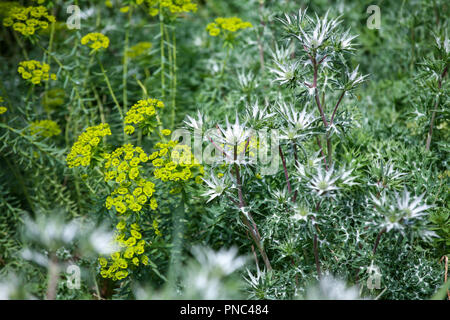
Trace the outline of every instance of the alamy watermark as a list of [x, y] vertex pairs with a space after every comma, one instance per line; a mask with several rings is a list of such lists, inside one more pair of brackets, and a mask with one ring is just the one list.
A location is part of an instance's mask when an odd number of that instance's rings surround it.
[[381, 11], [379, 6], [375, 5], [371, 5], [367, 8], [366, 12], [369, 14], [372, 14], [368, 17], [367, 22], [367, 27], [370, 29], [380, 29], [381, 27]]
[[371, 290], [374, 289], [380, 289], [381, 287], [381, 277], [382, 277], [381, 273], [379, 269], [376, 265], [373, 265], [373, 261], [369, 268], [368, 266], [367, 272], [369, 275], [368, 279], [367, 280], [367, 288]]
[[68, 5], [66, 13], [71, 14], [68, 18], [66, 22], [67, 28], [70, 30], [77, 29], [77, 30], [81, 29], [81, 10], [79, 6], [75, 5]]
[[80, 289], [81, 285], [81, 271], [79, 266], [75, 265], [72, 264], [67, 267], [66, 272], [68, 274], [66, 284], [69, 289]]

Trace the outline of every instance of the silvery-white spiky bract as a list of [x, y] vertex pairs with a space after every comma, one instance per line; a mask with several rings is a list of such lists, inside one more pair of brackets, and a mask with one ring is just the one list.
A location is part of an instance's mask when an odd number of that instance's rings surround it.
[[186, 116], [187, 118], [187, 122], [186, 120], [182, 121], [189, 127], [193, 129], [202, 130], [203, 126], [203, 117], [199, 110], [198, 112], [198, 118], [196, 119], [193, 118], [188, 115]]
[[246, 122], [265, 122], [275, 116], [275, 113], [271, 112], [273, 113], [268, 112], [268, 108], [267, 106], [263, 108], [260, 105], [258, 101], [253, 102], [255, 103], [246, 106]]
[[283, 63], [276, 61], [275, 62], [276, 68], [269, 68], [270, 71], [275, 74], [276, 78], [272, 81], [275, 82], [279, 82], [281, 86], [282, 85], [294, 82], [296, 77], [296, 72], [300, 63], [297, 61], [290, 61]]
[[[340, 189], [337, 184], [351, 186], [357, 184], [354, 182], [355, 176], [350, 176], [354, 169], [345, 170], [345, 168], [338, 170], [334, 168], [333, 164], [328, 170], [320, 166], [314, 171], [316, 172], [312, 174], [305, 170], [304, 166], [298, 166], [299, 171], [298, 172], [300, 176], [300, 180], [309, 179], [307, 186], [311, 189], [317, 192], [317, 195], [321, 196], [330, 197], [334, 197], [336, 190]], [[306, 175], [302, 177], [302, 173]]]
[[351, 72], [347, 72], [348, 81], [346, 87], [347, 90], [355, 87], [359, 84], [363, 82], [368, 76], [369, 75], [362, 75], [358, 73], [359, 65]]
[[275, 48], [275, 49], [270, 51], [271, 56], [273, 60], [278, 62], [282, 64], [287, 63], [291, 58], [292, 53], [293, 51], [291, 46], [287, 47], [282, 46], [278, 46], [276, 43]]
[[419, 196], [412, 197], [409, 191], [405, 187], [401, 195], [396, 192], [389, 194], [386, 190], [378, 195], [371, 195], [372, 202], [375, 206], [377, 212], [383, 216], [385, 220], [382, 224], [386, 229], [387, 232], [397, 229], [402, 231], [405, 227], [405, 222], [421, 220], [422, 216], [427, 215], [427, 210], [433, 207], [422, 203], [424, 193]]
[[352, 45], [351, 41], [359, 36], [357, 35], [350, 35], [350, 29], [349, 29], [344, 33], [342, 35], [339, 41], [340, 49], [343, 50], [351, 51], [355, 49], [354, 48]]
[[227, 116], [226, 121], [226, 126], [225, 130], [221, 125], [218, 125], [220, 134], [216, 135], [218, 142], [225, 144], [229, 146], [236, 146], [246, 141], [250, 136], [250, 130], [246, 129], [245, 124], [240, 124], [238, 115], [236, 113], [236, 119], [234, 124], [230, 124]]
[[258, 87], [258, 83], [256, 82], [254, 73], [250, 71], [245, 72], [243, 69], [240, 73], [239, 71], [237, 75], [238, 77], [238, 81], [239, 85], [243, 91], [248, 91], [252, 89], [254, 89]]
[[313, 113], [308, 113], [305, 106], [302, 111], [297, 111], [293, 104], [289, 104], [284, 102], [278, 102], [278, 109], [281, 116], [293, 127], [298, 130], [305, 130], [309, 129], [312, 124], [316, 119]]
[[235, 187], [234, 186], [234, 185], [227, 182], [225, 177], [219, 178], [216, 177], [214, 173], [210, 173], [209, 179], [203, 179], [203, 180], [206, 184], [208, 188], [206, 192], [202, 195], [210, 198], [207, 201], [207, 203], [218, 197], [222, 196], [227, 189]]
[[300, 33], [296, 36], [299, 41], [307, 48], [314, 51], [323, 45], [324, 42], [331, 36], [331, 32], [342, 22], [337, 19], [332, 19], [328, 20], [329, 11], [328, 10], [324, 17], [321, 20], [316, 14], [316, 19], [315, 26], [312, 32], [307, 32], [303, 29], [300, 30]]

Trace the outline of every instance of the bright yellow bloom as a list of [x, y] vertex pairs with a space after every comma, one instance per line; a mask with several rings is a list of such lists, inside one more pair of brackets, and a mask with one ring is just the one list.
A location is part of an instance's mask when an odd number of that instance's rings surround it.
[[139, 233], [139, 232], [135, 230], [132, 230], [130, 231], [132, 236], [136, 239], [141, 239], [142, 237], [141, 233]]
[[97, 260], [99, 260], [99, 264], [103, 267], [106, 267], [107, 263], [107, 260], [105, 258], [101, 257]]
[[57, 123], [51, 120], [41, 120], [39, 121], [35, 121], [31, 123], [30, 128], [30, 134], [33, 135], [38, 135], [44, 137], [50, 137], [61, 134], [61, 130]]
[[156, 118], [156, 108], [164, 108], [164, 103], [159, 100], [150, 98], [145, 100], [140, 100], [135, 104], [128, 110], [126, 115], [124, 121], [127, 126], [125, 127], [125, 131], [127, 134], [131, 134], [135, 131], [128, 127], [139, 127], [143, 129], [143, 133], [146, 134], [151, 133], [159, 124]]
[[6, 27], [10, 27], [12, 26], [15, 31], [20, 33], [25, 36], [30, 36], [34, 35], [38, 31], [47, 29], [50, 23], [56, 22], [55, 17], [49, 14], [47, 8], [43, 6], [39, 6], [35, 7], [31, 6], [27, 7], [23, 7], [17, 4], [9, 7], [5, 10], [6, 17], [3, 21], [3, 25]]
[[135, 58], [142, 56], [148, 55], [152, 47], [152, 43], [148, 42], [140, 42], [135, 45], [130, 47], [127, 51], [127, 56], [132, 59]]
[[70, 152], [66, 159], [69, 168], [80, 166], [87, 166], [90, 164], [93, 154], [93, 148], [97, 147], [97, 146], [101, 139], [98, 139], [97, 143], [93, 145], [92, 144], [93, 139], [97, 137], [103, 137], [107, 135], [111, 135], [110, 128], [108, 124], [100, 124], [100, 125], [89, 127], [79, 136], [77, 140], [72, 147]]
[[123, 230], [125, 228], [126, 224], [124, 220], [122, 220], [116, 225], [116, 229], [121, 230]]
[[164, 129], [160, 132], [164, 135], [167, 136], [171, 134], [171, 130], [167, 129]]
[[56, 80], [56, 75], [49, 73], [50, 69], [50, 65], [34, 60], [24, 61], [20, 62], [18, 68], [18, 72], [22, 77], [22, 78], [26, 80], [30, 80], [31, 84], [37, 85], [44, 81], [48, 81], [49, 79]]
[[81, 40], [81, 45], [86, 45], [93, 49], [93, 51], [97, 51], [101, 49], [105, 49], [109, 47], [110, 41], [108, 37], [101, 33], [88, 33], [88, 34], [84, 36]]
[[152, 16], [158, 15], [160, 6], [161, 6], [165, 14], [170, 14], [174, 15], [179, 14], [185, 12], [197, 12], [197, 5], [190, 0], [147, 0], [147, 4], [149, 8], [149, 14]]
[[242, 19], [236, 17], [232, 17], [228, 18], [219, 17], [214, 20], [214, 22], [209, 23], [206, 28], [210, 35], [213, 36], [224, 35], [222, 36], [226, 38], [229, 33], [234, 33], [240, 30], [253, 27], [251, 23], [242, 21]]

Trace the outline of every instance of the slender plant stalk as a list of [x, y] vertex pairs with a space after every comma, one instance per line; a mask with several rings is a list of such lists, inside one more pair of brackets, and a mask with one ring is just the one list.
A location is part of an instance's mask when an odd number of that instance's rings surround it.
[[264, 2], [265, 1], [261, 0], [259, 1], [258, 14], [260, 19], [260, 23], [262, 27], [262, 32], [260, 32], [257, 28], [256, 30], [257, 34], [257, 38], [259, 53], [259, 58], [260, 62], [261, 70], [264, 74], [265, 69], [264, 54], [264, 49], [263, 44], [261, 39], [264, 34], [265, 24], [263, 20], [262, 13], [262, 12], [264, 8]]
[[[123, 125], [123, 129], [125, 128], [124, 115], [120, 105], [117, 99], [111, 86], [111, 85], [110, 81], [108, 77], [101, 61], [97, 56], [97, 58], [98, 62], [103, 75], [108, 88], [111, 96], [119, 112]], [[124, 129], [123, 132], [123, 136], [124, 142], [127, 141], [127, 137]]]
[[173, 66], [173, 75], [172, 96], [172, 109], [171, 124], [171, 128], [175, 127], [174, 126], [176, 111], [176, 105], [177, 85], [177, 57], [176, 36], [176, 29], [174, 29], [173, 32], [172, 38], [172, 42], [173, 48], [172, 46], [173, 60], [172, 58]]
[[[55, 28], [55, 23], [52, 23], [51, 25], [50, 32], [50, 36], [48, 48], [48, 52], [51, 52], [52, 50], [54, 36]], [[49, 85], [49, 81], [45, 82], [45, 95], [47, 94]], [[44, 63], [48, 62], [47, 61], [47, 55], [44, 51]], [[47, 118], [50, 119], [51, 119], [50, 113], [51, 112], [47, 111]], [[55, 12], [53, 12], [53, 15], [55, 15]]]
[[48, 273], [48, 283], [46, 296], [46, 300], [55, 300], [57, 291], [57, 287], [59, 278], [59, 270], [58, 261], [56, 256], [53, 252], [49, 260]]
[[164, 23], [163, 19], [164, 19], [162, 11], [162, 5], [160, 1], [159, 13], [160, 31], [160, 50], [161, 60], [160, 64], [161, 80], [161, 97], [163, 101], [165, 97], [165, 56], [164, 35]]
[[380, 241], [381, 239], [381, 237], [387, 230], [388, 229], [384, 228], [378, 233], [373, 250], [373, 254], [374, 256], [376, 252]]
[[328, 172], [328, 170], [327, 159], [326, 161], [325, 156], [323, 150], [322, 145], [320, 141], [319, 137], [316, 137], [316, 140], [320, 149], [321, 155], [322, 156], [325, 167], [325, 168]]
[[[294, 155], [294, 162], [297, 167], [299, 164], [298, 156], [297, 151], [297, 146], [295, 142], [293, 141], [291, 141], [291, 143]], [[292, 199], [292, 202], [295, 203], [298, 195], [298, 190], [296, 189], [294, 193], [294, 195]]]
[[[271, 272], [272, 268], [270, 262], [261, 242], [261, 238], [257, 227], [254, 221], [251, 217], [251, 213], [248, 213], [249, 218], [252, 220], [252, 224], [249, 220], [245, 214], [243, 214], [244, 225], [245, 224], [249, 230], [251, 236], [259, 250], [265, 264], [267, 270]], [[239, 167], [236, 162], [237, 158], [237, 144], [234, 147], [234, 161], [235, 159], [234, 168], [238, 192], [239, 202], [239, 208], [241, 209], [246, 206], [245, 200], [243, 195], [241, 178], [240, 177], [240, 172]]]
[[13, 32], [12, 32], [15, 39], [19, 45], [20, 49], [21, 47], [22, 53], [23, 55], [26, 60], [29, 60], [29, 57], [27, 52], [21, 40], [20, 39], [20, 38], [14, 30]]
[[330, 122], [330, 126], [332, 125], [338, 108], [344, 96], [346, 91], [344, 89], [342, 93], [339, 98], [339, 99], [336, 104], [334, 108]]
[[131, 24], [132, 14], [132, 8], [130, 8], [128, 14], [128, 23], [126, 27], [125, 34], [124, 46], [123, 57], [123, 74], [122, 78], [123, 94], [122, 92], [123, 98], [123, 113], [126, 114], [128, 105], [127, 96], [127, 90], [128, 68], [128, 58], [129, 40], [129, 36]]
[[227, 46], [226, 56], [225, 57], [222, 64], [221, 71], [219, 75], [219, 80], [222, 79], [229, 57], [230, 53], [230, 48], [231, 47]]
[[[168, 31], [166, 26], [164, 26], [164, 31], [168, 49], [169, 75], [170, 84], [169, 87], [169, 99], [172, 99], [174, 95], [173, 91], [174, 81], [174, 66], [173, 57], [174, 59], [173, 50], [173, 43], [171, 43], [169, 31]], [[175, 114], [174, 109], [174, 104], [173, 99], [172, 101], [171, 100], [172, 104], [170, 111], [170, 124], [171, 128], [173, 128], [174, 122], [174, 118]]]

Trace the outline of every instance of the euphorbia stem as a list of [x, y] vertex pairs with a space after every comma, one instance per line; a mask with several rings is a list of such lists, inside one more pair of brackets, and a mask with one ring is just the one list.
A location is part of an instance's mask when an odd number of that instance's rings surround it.
[[125, 34], [124, 44], [123, 57], [123, 74], [122, 78], [123, 94], [123, 112], [126, 113], [127, 111], [127, 103], [128, 105], [127, 96], [127, 90], [128, 68], [128, 59], [129, 39], [129, 35], [131, 24], [132, 14], [132, 10], [130, 7], [128, 14], [128, 23], [126, 27]]
[[[97, 59], [103, 75], [108, 88], [111, 96], [119, 112], [121, 119], [123, 123], [123, 129], [125, 126], [124, 117], [123, 112], [119, 103], [115, 95], [108, 77], [101, 61], [97, 56]], [[124, 140], [125, 142], [127, 139], [125, 131], [123, 132]]]
[[160, 69], [161, 75], [161, 97], [164, 101], [165, 93], [165, 67], [164, 40], [164, 24], [163, 20], [162, 5], [160, 1], [159, 15], [160, 27], [160, 50], [161, 60], [160, 65], [161, 71]]
[[175, 127], [174, 126], [176, 111], [176, 102], [177, 82], [177, 62], [176, 57], [177, 59], [176, 38], [176, 31], [174, 28], [173, 33], [173, 40], [172, 45], [173, 43], [173, 49], [172, 54], [173, 52], [173, 76], [172, 97], [172, 111], [171, 124], [171, 128]]

